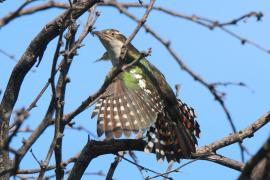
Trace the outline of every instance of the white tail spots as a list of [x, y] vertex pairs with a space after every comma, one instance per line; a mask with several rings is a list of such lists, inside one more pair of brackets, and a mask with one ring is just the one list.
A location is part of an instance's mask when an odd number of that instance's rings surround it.
[[114, 118], [115, 120], [119, 120], [119, 116], [117, 115], [115, 115]]
[[168, 163], [171, 164], [172, 164], [176, 161], [172, 160]]
[[117, 112], [117, 107], [114, 107], [113, 111]]
[[109, 114], [108, 113], [107, 118], [110, 118], [112, 116]]
[[[148, 141], [148, 145], [151, 149], [152, 147], [153, 149], [154, 143], [150, 141], [149, 143]], [[156, 151], [158, 150], [157, 148]]]
[[163, 157], [165, 154], [163, 150], [161, 150], [160, 153]]
[[155, 139], [156, 137], [154, 133], [150, 132], [150, 134], [151, 138]]
[[108, 124], [108, 126], [112, 126], [112, 122], [110, 121]]
[[126, 126], [130, 126], [130, 122], [126, 122], [125, 125]]
[[122, 117], [126, 119], [127, 119], [127, 114], [123, 114]]
[[160, 144], [165, 145], [165, 141], [161, 140], [160, 143]]
[[119, 122], [117, 122], [116, 127], [121, 127], [121, 123]]
[[98, 116], [103, 118], [104, 116], [104, 114], [100, 113], [102, 114], [98, 114], [100, 115]]
[[116, 104], [116, 100], [113, 100], [113, 104]]
[[105, 110], [105, 107], [103, 106], [102, 105], [101, 110]]
[[138, 124], [138, 121], [136, 120], [132, 123], [134, 123], [134, 125]]
[[147, 148], [145, 148], [144, 151], [146, 153], [150, 153], [150, 150]]
[[133, 111], [130, 111], [130, 115], [133, 116], [135, 115]]
[[126, 151], [120, 151], [117, 153], [121, 156], [124, 156], [124, 152]]
[[195, 117], [196, 115], [193, 109], [190, 111], [191, 115], [191, 116]]
[[162, 163], [163, 161], [163, 159], [161, 157], [159, 160], [158, 158], [158, 163]]
[[130, 105], [131, 104], [127, 103], [127, 107], [130, 107]]
[[120, 109], [122, 111], [124, 111], [124, 106], [121, 106]]
[[110, 107], [107, 107], [107, 111], [110, 111]]
[[102, 120], [97, 122], [101, 125], [105, 124], [104, 123], [104, 121]]
[[123, 102], [122, 101], [121, 97], [120, 99], [119, 97], [119, 103]]

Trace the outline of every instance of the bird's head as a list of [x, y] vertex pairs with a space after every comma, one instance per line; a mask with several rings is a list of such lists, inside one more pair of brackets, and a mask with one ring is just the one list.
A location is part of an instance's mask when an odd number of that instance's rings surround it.
[[[106, 48], [107, 52], [106, 56], [111, 60], [113, 65], [116, 66], [119, 62], [119, 58], [121, 53], [121, 49], [124, 44], [126, 40], [126, 38], [122, 33], [117, 30], [111, 29], [105, 29], [107, 30], [98, 31], [94, 31], [93, 34], [97, 36], [105, 48]], [[105, 58], [100, 58], [103, 59]]]

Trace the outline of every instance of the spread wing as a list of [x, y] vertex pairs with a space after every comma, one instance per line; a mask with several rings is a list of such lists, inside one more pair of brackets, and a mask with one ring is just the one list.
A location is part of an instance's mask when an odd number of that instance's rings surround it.
[[163, 103], [156, 90], [149, 80], [143, 74], [142, 70], [138, 67], [133, 67], [127, 71], [123, 72], [112, 82], [98, 101], [94, 110], [92, 114], [92, 118], [97, 115], [97, 132], [98, 136], [102, 136], [105, 132], [106, 139], [110, 139], [114, 137], [119, 138], [123, 133], [126, 137], [130, 136], [131, 132], [137, 133], [139, 131], [143, 131], [148, 128], [156, 121], [158, 113], [162, 111], [163, 107]]

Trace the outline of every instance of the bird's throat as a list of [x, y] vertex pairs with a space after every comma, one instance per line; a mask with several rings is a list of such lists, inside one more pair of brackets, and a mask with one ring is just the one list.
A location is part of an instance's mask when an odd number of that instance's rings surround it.
[[[118, 65], [120, 60], [121, 51], [122, 45], [121, 47], [117, 46], [116, 45], [113, 49], [109, 50], [108, 49], [108, 54], [113, 66], [117, 66]], [[129, 64], [130, 63], [138, 58], [139, 58], [140, 54], [139, 51], [136, 50], [132, 48], [128, 48], [127, 54], [126, 54], [124, 62], [125, 64]]]

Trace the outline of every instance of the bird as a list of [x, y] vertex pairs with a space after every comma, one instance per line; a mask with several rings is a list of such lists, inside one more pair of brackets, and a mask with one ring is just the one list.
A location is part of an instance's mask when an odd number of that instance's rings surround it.
[[181, 159], [191, 157], [192, 153], [196, 152], [197, 139], [200, 133], [200, 126], [196, 120], [196, 116], [193, 109], [176, 97], [173, 91], [167, 82], [163, 74], [152, 64], [145, 57], [138, 59], [142, 53], [134, 47], [130, 42], [127, 46], [127, 52], [123, 60], [121, 58], [121, 50], [127, 39], [120, 31], [113, 29], [107, 29], [99, 31], [92, 32], [100, 40], [106, 51], [100, 59], [100, 61], [106, 60], [112, 63], [114, 69], [119, 66], [136, 62], [116, 76], [97, 101], [94, 109], [91, 118], [97, 116], [97, 134], [99, 137], [105, 134], [105, 139], [108, 140], [124, 136], [128, 138], [133, 134], [137, 135], [145, 133], [146, 144], [144, 150], [146, 152], [155, 153], [158, 162], [162, 161], [166, 158], [167, 162], [180, 162]]

